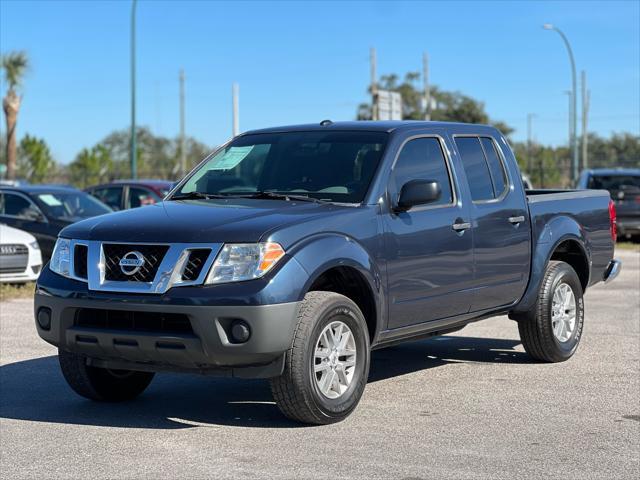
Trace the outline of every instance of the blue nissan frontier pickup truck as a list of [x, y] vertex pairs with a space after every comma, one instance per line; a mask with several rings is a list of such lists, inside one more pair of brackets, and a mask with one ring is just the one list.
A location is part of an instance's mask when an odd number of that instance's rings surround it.
[[371, 350], [414, 339], [451, 332], [480, 319], [504, 314], [517, 321], [522, 344], [530, 356], [542, 362], [563, 362], [575, 353], [583, 333], [585, 291], [593, 284], [614, 279], [622, 265], [613, 258], [616, 233], [615, 210], [607, 190], [524, 190], [516, 159], [502, 133], [490, 126], [432, 122], [324, 122], [317, 124], [265, 129], [242, 134], [208, 156], [157, 205], [104, 215], [73, 224], [61, 231], [51, 260], [39, 277], [35, 295], [35, 324], [40, 337], [58, 347], [60, 367], [68, 384], [80, 395], [96, 401], [126, 401], [144, 392], [156, 372], [173, 371], [270, 379], [273, 396], [285, 416], [304, 423], [325, 424], [342, 420], [356, 408], [367, 383]]

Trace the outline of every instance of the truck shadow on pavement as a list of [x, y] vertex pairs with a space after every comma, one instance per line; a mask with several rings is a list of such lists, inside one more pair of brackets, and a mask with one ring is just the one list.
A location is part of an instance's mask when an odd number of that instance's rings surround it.
[[[56, 423], [127, 428], [178, 429], [197, 427], [217, 428], [221, 425], [266, 428], [293, 428], [302, 426], [283, 417], [273, 401], [267, 381], [208, 377], [196, 375], [158, 374], [147, 391], [134, 401], [117, 404], [97, 403], [83, 399], [70, 390], [61, 374], [56, 355], [3, 365], [0, 369], [0, 418]], [[513, 348], [521, 343], [517, 340], [445, 336], [400, 345], [373, 352], [369, 382], [391, 380], [396, 377], [453, 363], [479, 362], [484, 363], [532, 363], [527, 355]]]

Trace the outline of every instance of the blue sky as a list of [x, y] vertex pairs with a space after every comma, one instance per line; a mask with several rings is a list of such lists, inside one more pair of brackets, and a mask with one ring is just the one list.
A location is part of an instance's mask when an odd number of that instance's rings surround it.
[[[566, 143], [570, 70], [566, 52], [559, 36], [540, 27], [548, 21], [562, 28], [572, 43], [578, 70], [586, 69], [591, 96], [590, 130], [605, 136], [624, 130], [640, 134], [640, 1], [612, 2], [381, 2], [236, 2], [139, 0], [137, 12], [138, 124], [149, 126], [155, 133], [174, 137], [179, 132], [178, 71], [183, 67], [186, 75], [186, 132], [211, 146], [225, 141], [231, 135], [231, 84], [240, 83], [240, 130], [290, 123], [353, 119], [359, 102], [365, 101], [369, 76], [369, 46], [377, 47], [379, 74], [420, 70], [423, 50], [430, 55], [431, 82], [447, 90], [458, 90], [483, 101], [491, 117], [506, 121], [517, 129], [514, 139], [526, 137], [526, 114], [535, 113], [533, 132], [537, 141], [556, 145]], [[129, 39], [130, 1], [32, 1], [0, 0], [0, 51], [27, 50], [33, 64], [24, 84], [24, 100], [18, 127], [19, 138], [26, 133], [46, 138], [58, 162], [70, 162], [81, 148], [91, 146], [113, 130], [128, 127], [130, 115]]]

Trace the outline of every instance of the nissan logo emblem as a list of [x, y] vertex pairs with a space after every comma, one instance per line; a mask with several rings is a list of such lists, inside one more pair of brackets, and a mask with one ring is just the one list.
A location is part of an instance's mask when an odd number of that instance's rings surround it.
[[134, 275], [139, 272], [145, 263], [145, 259], [142, 253], [136, 251], [132, 251], [127, 253], [120, 259], [119, 264], [121, 270], [124, 274], [129, 276]]

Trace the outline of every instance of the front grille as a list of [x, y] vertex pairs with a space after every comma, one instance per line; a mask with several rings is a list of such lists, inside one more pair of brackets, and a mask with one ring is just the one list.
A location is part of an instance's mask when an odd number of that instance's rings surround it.
[[28, 264], [28, 249], [26, 245], [16, 244], [5, 244], [0, 246], [0, 274], [12, 274], [25, 272]]
[[28, 254], [28, 248], [26, 245], [18, 244], [4, 244], [0, 246], [0, 256], [23, 255]]
[[207, 259], [211, 251], [210, 249], [195, 249], [191, 251], [183, 272], [182, 276], [182, 280], [187, 281], [194, 281], [198, 278]]
[[79, 278], [86, 279], [87, 277], [88, 247], [86, 245], [76, 244], [74, 250], [74, 272], [75, 276]]
[[96, 309], [92, 309], [84, 308], [77, 311], [75, 317], [74, 325], [81, 327], [85, 327], [106, 330], [115, 330], [139, 332], [163, 334], [193, 334], [193, 330], [187, 315], [172, 313], [162, 313], [135, 311], [131, 311]]
[[[111, 281], [144, 282], [152, 282], [154, 279], [161, 262], [167, 252], [169, 247], [165, 245], [137, 245], [115, 244], [103, 244], [103, 249], [105, 261], [105, 279]], [[130, 252], [139, 252], [144, 257], [144, 263], [138, 271], [130, 275], [124, 273], [119, 263], [122, 258]]]

